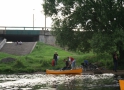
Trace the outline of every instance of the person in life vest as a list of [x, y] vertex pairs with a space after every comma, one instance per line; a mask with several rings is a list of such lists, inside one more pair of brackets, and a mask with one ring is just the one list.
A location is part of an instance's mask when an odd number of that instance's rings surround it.
[[53, 58], [52, 62], [52, 66], [55, 66], [55, 60]]
[[70, 62], [72, 70], [73, 69], [75, 69], [76, 60], [72, 57], [68, 57], [69, 62]]

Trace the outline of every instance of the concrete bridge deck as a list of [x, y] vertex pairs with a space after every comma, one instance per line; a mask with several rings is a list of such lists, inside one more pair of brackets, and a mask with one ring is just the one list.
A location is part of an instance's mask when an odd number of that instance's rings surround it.
[[18, 40], [25, 42], [33, 42], [37, 41], [52, 45], [55, 45], [56, 38], [55, 37], [52, 33], [52, 28], [50, 27], [16, 27], [12, 26], [14, 27], [10, 26], [12, 27], [8, 26], [0, 26], [0, 39], [4, 39], [4, 38], [8, 40], [6, 41], [12, 41], [14, 42]]

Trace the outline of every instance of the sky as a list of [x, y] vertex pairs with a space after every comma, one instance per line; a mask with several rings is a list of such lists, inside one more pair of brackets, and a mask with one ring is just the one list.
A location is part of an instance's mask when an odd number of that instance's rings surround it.
[[[25, 26], [33, 27], [33, 13], [34, 15], [34, 27], [45, 27], [45, 18], [42, 6], [41, 4], [43, 3], [43, 0], [0, 0], [0, 26], [18, 26], [27, 27]], [[52, 21], [50, 17], [49, 17], [47, 18], [46, 19], [46, 27], [51, 27], [51, 25]]]

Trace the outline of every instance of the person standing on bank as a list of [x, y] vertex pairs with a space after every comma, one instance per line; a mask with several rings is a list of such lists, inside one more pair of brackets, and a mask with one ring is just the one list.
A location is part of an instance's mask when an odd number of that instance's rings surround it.
[[76, 67], [75, 68], [76, 62], [76, 60], [72, 57], [68, 57], [68, 61], [69, 60], [71, 65], [71, 69], [75, 69]]
[[53, 56], [53, 58], [55, 61], [55, 65], [57, 65], [58, 55], [56, 51]]
[[117, 72], [118, 60], [117, 54], [118, 53], [114, 52], [113, 57], [113, 62], [114, 66], [113, 70], [116, 72]]

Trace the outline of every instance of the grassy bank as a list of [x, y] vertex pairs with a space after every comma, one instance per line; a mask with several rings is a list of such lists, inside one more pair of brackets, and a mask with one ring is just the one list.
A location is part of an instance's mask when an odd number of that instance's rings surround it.
[[[91, 52], [89, 53], [77, 53], [69, 51], [66, 51], [61, 48], [48, 45], [44, 44], [40, 42], [38, 42], [32, 53], [29, 54], [24, 56], [17, 56], [4, 53], [0, 53], [0, 60], [2, 60], [4, 58], [9, 58], [7, 57], [15, 58], [16, 60], [12, 62], [5, 62], [7, 63], [0, 62], [0, 73], [30, 73], [40, 71], [45, 71], [47, 69], [59, 69], [63, 67], [64, 65], [63, 59], [69, 56], [71, 56], [75, 58], [76, 60], [76, 65], [79, 66], [80, 66], [80, 65], [86, 58], [89, 62], [93, 63], [91, 62], [96, 62], [100, 63], [101, 66], [105, 66], [107, 68], [111, 68], [112, 64], [112, 60], [111, 56], [107, 54], [103, 54], [97, 55]], [[56, 50], [59, 55], [58, 65], [54, 67], [51, 66], [51, 62], [53, 57], [53, 55]]]

